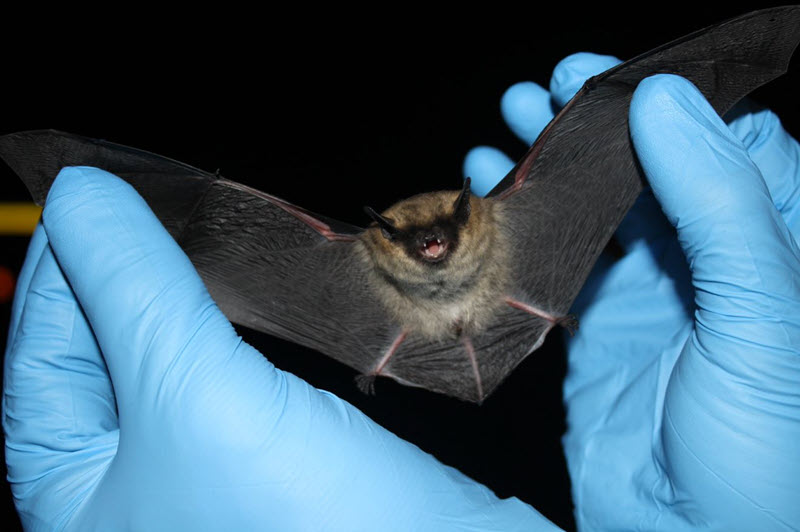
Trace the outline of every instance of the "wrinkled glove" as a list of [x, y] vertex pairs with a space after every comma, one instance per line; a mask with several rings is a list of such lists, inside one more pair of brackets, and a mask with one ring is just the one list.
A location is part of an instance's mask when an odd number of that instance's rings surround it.
[[[738, 106], [726, 126], [692, 84], [677, 76], [661, 75], [644, 80], [635, 92], [630, 109], [630, 131], [637, 154], [652, 189], [645, 190], [616, 233], [625, 253], [619, 261], [603, 256], [573, 307], [580, 317], [580, 330], [568, 343], [569, 367], [564, 392], [568, 408], [568, 430], [564, 439], [579, 527], [583, 530], [783, 530], [800, 528], [800, 258], [795, 238], [800, 230], [798, 167], [800, 150], [772, 112]], [[619, 62], [608, 56], [577, 54], [564, 60], [554, 71], [549, 92], [531, 83], [516, 84], [503, 96], [502, 109], [510, 128], [528, 143], [589, 77]], [[465, 171], [487, 193], [512, 166], [511, 161], [496, 149], [483, 147], [474, 149], [465, 160]]]
[[3, 413], [9, 481], [23, 524], [30, 530], [451, 530], [551, 530], [555, 527], [518, 498], [499, 500], [485, 488], [375, 424], [350, 404], [280, 370], [240, 338], [212, 300], [190, 262], [134, 189], [120, 179], [97, 169], [82, 167], [64, 169], [51, 187], [41, 225], [35, 233], [17, 286], [5, 363]]

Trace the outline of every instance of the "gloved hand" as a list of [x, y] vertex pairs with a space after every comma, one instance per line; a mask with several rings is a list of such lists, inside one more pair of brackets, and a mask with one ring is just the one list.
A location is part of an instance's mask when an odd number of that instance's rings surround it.
[[29, 530], [446, 530], [457, 528], [488, 530], [552, 530], [557, 528], [519, 499], [498, 500], [490, 491], [380, 427], [348, 403], [272, 366], [261, 354], [241, 340], [210, 297], [189, 260], [130, 186], [107, 172], [85, 167], [63, 169], [51, 189], [43, 215], [43, 226], [36, 230], [18, 283], [5, 362], [3, 413], [9, 480], [22, 521]]
[[[783, 530], [800, 527], [800, 262], [796, 239], [800, 226], [800, 149], [770, 111], [738, 108], [726, 126], [691, 83], [675, 76], [661, 75], [644, 80], [635, 92], [630, 111], [630, 129], [635, 149], [652, 189], [645, 191], [616, 233], [625, 253], [619, 261], [602, 257], [575, 305], [581, 328], [568, 343], [568, 373], [564, 390], [568, 411], [568, 428], [564, 440], [579, 528], [583, 530]], [[502, 110], [513, 131], [530, 143], [553, 114], [551, 99], [559, 108], [579, 89], [585, 79], [616, 64], [616, 58], [579, 53], [564, 60], [554, 71], [549, 92], [529, 82], [511, 87], [502, 100]], [[511, 168], [511, 161], [491, 147], [473, 149], [465, 161], [465, 174], [483, 182], [485, 192]]]

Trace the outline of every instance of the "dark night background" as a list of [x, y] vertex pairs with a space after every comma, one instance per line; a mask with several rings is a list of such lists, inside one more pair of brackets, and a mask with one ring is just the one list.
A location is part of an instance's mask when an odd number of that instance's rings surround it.
[[[239, 20], [217, 20], [206, 28], [186, 20], [150, 22], [134, 31], [111, 27], [51, 28], [21, 39], [4, 36], [5, 101], [0, 114], [0, 134], [27, 129], [54, 128], [105, 139], [162, 154], [258, 188], [319, 213], [359, 225], [368, 223], [361, 206], [368, 204], [380, 211], [400, 199], [424, 191], [460, 187], [462, 159], [470, 148], [483, 143], [500, 147], [516, 159], [526, 148], [504, 126], [499, 110], [500, 95], [512, 83], [529, 79], [547, 85], [552, 68], [562, 57], [576, 51], [594, 51], [628, 58], [707, 25], [761, 6], [673, 9], [655, 14], [579, 13], [568, 26], [541, 15], [510, 14], [504, 19], [473, 12], [471, 22], [408, 18], [409, 13], [357, 14], [374, 19], [358, 28], [263, 16], [257, 21], [242, 12]], [[567, 365], [559, 336], [554, 334], [480, 407], [379, 379], [375, 398], [361, 395], [353, 384], [354, 371], [312, 351], [242, 329], [241, 334], [279, 366], [349, 400], [382, 425], [492, 488], [500, 497], [517, 496], [566, 529], [574, 529], [570, 484], [559, 440], [567, 427], [560, 392]], [[800, 135], [796, 97], [800, 81], [796, 60], [790, 74], [755, 93], [754, 98], [777, 111], [789, 131]], [[0, 237], [0, 264], [18, 273], [28, 239]], [[28, 199], [26, 190], [4, 164], [0, 169], [0, 201]], [[46, 54], [31, 46], [32, 39], [46, 38], [52, 45]], [[3, 483], [0, 501], [10, 512], [13, 507], [7, 483]], [[10, 302], [0, 306], [0, 329], [7, 329]]]

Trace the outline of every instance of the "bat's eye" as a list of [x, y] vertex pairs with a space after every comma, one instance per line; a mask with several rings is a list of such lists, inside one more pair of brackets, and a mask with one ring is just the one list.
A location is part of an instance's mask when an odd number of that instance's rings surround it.
[[419, 250], [420, 255], [427, 261], [436, 262], [443, 259], [445, 256], [449, 247], [447, 241], [440, 239], [442, 238], [433, 237], [425, 240], [420, 247]]

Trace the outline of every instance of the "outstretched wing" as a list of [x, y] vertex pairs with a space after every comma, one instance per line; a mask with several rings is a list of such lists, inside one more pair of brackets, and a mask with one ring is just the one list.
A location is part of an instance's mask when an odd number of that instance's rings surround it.
[[597, 258], [642, 189], [644, 180], [629, 137], [628, 110], [634, 90], [645, 77], [660, 73], [671, 73], [685, 77], [697, 86], [719, 114], [723, 114], [748, 93], [785, 72], [800, 38], [800, 6], [789, 6], [754, 12], [696, 32], [632, 59], [590, 79], [545, 129], [527, 153], [489, 195], [500, 199], [513, 215], [517, 298], [555, 315], [567, 313]]
[[23, 180], [37, 203], [43, 204], [52, 182], [62, 167], [84, 165], [102, 168], [126, 180], [137, 190], [193, 262], [215, 301], [231, 321], [314, 348], [366, 373], [388, 348], [399, 332], [368, 288], [367, 265], [359, 253], [360, 243], [355, 239], [362, 229], [314, 214], [276, 198], [182, 163], [144, 151], [103, 141], [55, 131], [31, 131], [0, 136], [0, 155]]

